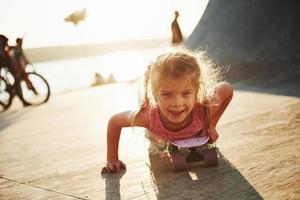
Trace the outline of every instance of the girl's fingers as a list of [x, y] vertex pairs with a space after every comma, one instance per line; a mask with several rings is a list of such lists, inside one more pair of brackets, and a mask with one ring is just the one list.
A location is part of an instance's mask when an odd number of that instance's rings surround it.
[[111, 172], [115, 172], [116, 170], [115, 164], [113, 163], [109, 163], [109, 171]]
[[127, 169], [126, 168], [125, 164], [121, 161], [119, 161], [116, 166], [117, 168], [117, 172], [119, 172], [123, 169]]
[[121, 162], [121, 169], [126, 169], [126, 167], [125, 163]]
[[111, 172], [108, 168], [107, 166], [106, 166], [102, 168], [101, 173], [101, 174], [110, 173]]
[[102, 175], [104, 173], [110, 173], [119, 172], [123, 169], [126, 169], [126, 165], [121, 161], [117, 161], [119, 162], [115, 162], [107, 163], [105, 167], [104, 166], [101, 171]]
[[116, 171], [119, 172], [121, 171], [121, 166], [120, 162], [118, 163], [117, 163], [115, 167], [116, 167]]
[[106, 168], [107, 167], [103, 167], [101, 171], [101, 174], [107, 173], [108, 172]]

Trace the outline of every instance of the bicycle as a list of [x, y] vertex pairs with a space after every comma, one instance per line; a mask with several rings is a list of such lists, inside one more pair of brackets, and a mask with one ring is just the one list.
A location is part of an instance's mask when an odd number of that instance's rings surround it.
[[[20, 79], [17, 83], [16, 81], [6, 67], [2, 67], [0, 70], [0, 113], [6, 110], [10, 107], [15, 96], [18, 95], [25, 106], [26, 105], [39, 105], [48, 101], [50, 97], [50, 87], [47, 81], [44, 77], [33, 70], [24, 72], [27, 74], [21, 75]], [[27, 77], [25, 81], [25, 76]], [[23, 95], [20, 95], [20, 91], [21, 93]]]

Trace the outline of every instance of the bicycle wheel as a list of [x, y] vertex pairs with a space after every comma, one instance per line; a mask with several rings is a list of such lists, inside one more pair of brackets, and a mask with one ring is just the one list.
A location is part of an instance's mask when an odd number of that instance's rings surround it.
[[23, 95], [23, 100], [27, 103], [34, 105], [38, 105], [47, 102], [50, 96], [50, 88], [48, 83], [44, 77], [39, 74], [35, 72], [29, 72], [30, 73], [27, 73], [29, 82], [31, 83], [26, 83], [26, 81], [24, 80], [20, 81], [22, 82], [20, 83]]
[[8, 87], [9, 87], [7, 82], [6, 81], [3, 77], [0, 77], [0, 112], [4, 111], [4, 110], [8, 109], [11, 104], [11, 95], [9, 91], [10, 91]]

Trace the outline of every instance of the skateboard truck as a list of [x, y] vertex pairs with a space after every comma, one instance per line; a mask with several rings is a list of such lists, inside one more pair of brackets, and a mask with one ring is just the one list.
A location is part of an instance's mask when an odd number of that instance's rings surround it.
[[[210, 167], [219, 165], [218, 164], [218, 158], [217, 149], [215, 145], [216, 144], [211, 144], [207, 142], [203, 144], [199, 144], [198, 146], [190, 145], [193, 147], [188, 147], [189, 140], [190, 141], [194, 139], [195, 138], [185, 139], [185, 146], [178, 146], [178, 142], [177, 144], [176, 141], [169, 142], [168, 148], [171, 164], [174, 171], [183, 171], [187, 169], [187, 164], [190, 163], [194, 162], [203, 161], [205, 167]], [[188, 153], [185, 153], [181, 150], [188, 150]], [[207, 137], [209, 136], [205, 136], [203, 137]]]

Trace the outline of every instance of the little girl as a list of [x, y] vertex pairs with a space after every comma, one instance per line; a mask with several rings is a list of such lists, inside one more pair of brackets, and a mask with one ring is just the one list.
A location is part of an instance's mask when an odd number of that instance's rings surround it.
[[135, 112], [131, 111], [122, 112], [114, 115], [109, 120], [107, 132], [107, 161], [106, 166], [102, 168], [102, 173], [120, 172], [126, 165], [118, 158], [118, 148], [120, 135], [122, 127], [138, 126], [146, 128], [151, 133], [151, 137], [157, 140], [173, 140], [193, 137], [200, 134], [204, 128], [206, 116], [205, 107], [209, 108], [210, 123], [208, 133], [211, 142], [215, 142], [219, 136], [215, 128], [218, 121], [231, 100], [233, 95], [233, 88], [229, 83], [225, 82], [216, 83], [218, 72], [219, 71], [211, 67], [211, 63], [203, 63], [207, 60], [203, 52], [195, 52], [182, 48], [177, 48], [175, 51], [166, 53], [158, 57], [155, 62], [148, 66], [144, 76], [144, 100], [139, 110]]

